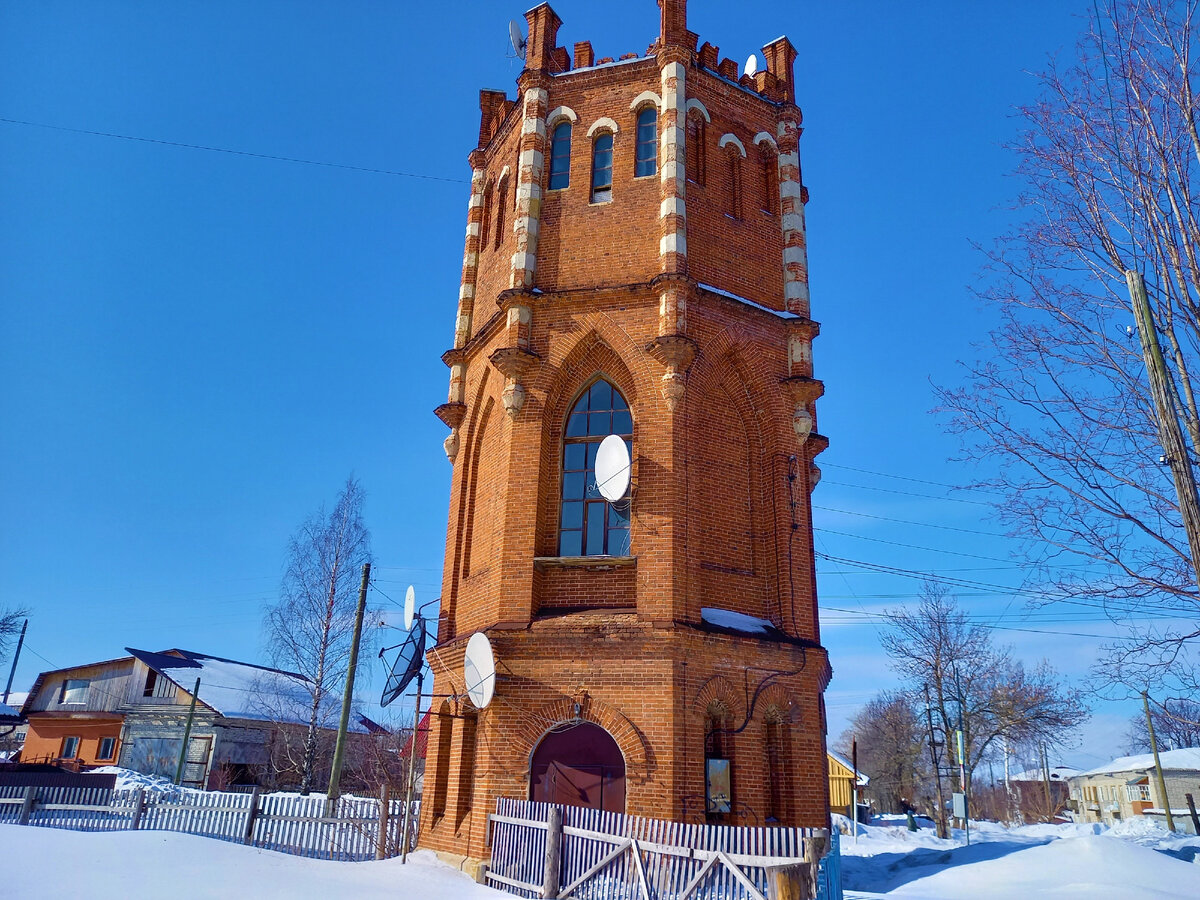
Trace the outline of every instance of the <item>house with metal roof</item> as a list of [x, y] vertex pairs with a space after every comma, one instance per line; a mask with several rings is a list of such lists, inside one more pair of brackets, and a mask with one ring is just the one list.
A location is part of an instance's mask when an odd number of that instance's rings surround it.
[[1078, 821], [1097, 822], [1111, 825], [1120, 820], [1147, 815], [1162, 816], [1169, 803], [1178, 828], [1192, 829], [1185, 799], [1186, 794], [1200, 795], [1200, 748], [1184, 748], [1160, 752], [1159, 757], [1162, 767], [1167, 797], [1162, 796], [1157, 782], [1153, 753], [1121, 757], [1093, 769], [1082, 772], [1068, 779], [1073, 810]]

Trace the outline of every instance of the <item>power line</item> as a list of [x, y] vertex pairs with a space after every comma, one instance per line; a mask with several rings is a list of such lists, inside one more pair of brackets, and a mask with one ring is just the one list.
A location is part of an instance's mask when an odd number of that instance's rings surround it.
[[5, 118], [0, 118], [0, 123], [33, 127], [78, 134], [90, 135], [165, 146], [242, 156], [261, 159], [332, 168], [384, 175], [458, 184], [469, 184], [467, 180], [425, 174], [383, 169], [276, 155], [233, 149], [136, 136]]
[[990, 507], [995, 505], [987, 502], [948, 497], [940, 497], [932, 495], [886, 488], [840, 482], [823, 479], [822, 483], [831, 485], [890, 493], [900, 495], [911, 496], [948, 502], [952, 502]]
[[959, 551], [928, 547], [849, 533], [828, 529], [821, 529], [825, 534], [829, 534], [886, 544], [904, 548], [959, 556], [998, 562], [1007, 562], [1004, 559]]
[[954, 490], [963, 490], [1002, 496], [999, 492], [979, 488], [965, 487], [946, 483], [890, 473], [884, 473], [850, 466], [834, 464], [822, 461], [822, 468], [831, 468], [847, 470], [879, 477], [902, 480], [917, 483], [948, 488]]
[[873, 519], [901, 524], [912, 525], [991, 537], [1014, 539], [1007, 535], [995, 532], [990, 532], [953, 526], [922, 522], [841, 509], [829, 507], [814, 505], [813, 509], [829, 512]]

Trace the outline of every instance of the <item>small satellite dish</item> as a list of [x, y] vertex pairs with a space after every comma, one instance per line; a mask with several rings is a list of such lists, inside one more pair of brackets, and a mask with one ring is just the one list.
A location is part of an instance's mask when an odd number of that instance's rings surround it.
[[527, 41], [522, 31], [520, 24], [515, 20], [510, 20], [509, 29], [510, 43], [517, 57], [523, 60], [526, 58], [526, 51]]
[[747, 76], [754, 77], [759, 69], [759, 62], [756, 54], [752, 53], [747, 59], [744, 67], [744, 71]]
[[468, 642], [464, 660], [464, 679], [466, 683], [468, 696], [477, 709], [487, 708], [493, 698], [495, 687], [495, 660], [490, 640], [480, 631], [471, 636]]
[[597, 451], [594, 470], [598, 490], [605, 499], [612, 503], [620, 501], [625, 495], [629, 487], [631, 461], [628, 448], [623, 437], [611, 433], [601, 443]]
[[[418, 619], [416, 629], [410, 631], [405, 641], [398, 646], [399, 652], [389, 669], [389, 673], [381, 696], [380, 705], [385, 707], [402, 695], [408, 686], [418, 674], [423, 663], [426, 634], [423, 623]], [[380, 657], [383, 657], [387, 650], [380, 650]]]
[[403, 620], [405, 629], [411, 631], [413, 624], [415, 613], [415, 595], [414, 586], [410, 585], [407, 589], [404, 600], [403, 609]]

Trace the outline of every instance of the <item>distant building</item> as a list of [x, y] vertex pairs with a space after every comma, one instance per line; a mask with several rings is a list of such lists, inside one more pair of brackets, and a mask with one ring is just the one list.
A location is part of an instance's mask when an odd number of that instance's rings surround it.
[[[851, 805], [854, 801], [853, 795], [855, 779], [852, 763], [832, 752], [827, 751], [829, 779], [830, 812], [851, 817]], [[860, 807], [867, 804], [863, 793], [869, 782], [869, 776], [860, 771], [857, 773], [858, 801]]]
[[[181, 783], [202, 788], [270, 782], [302, 740], [299, 735], [308, 719], [309, 693], [302, 675], [179, 649], [157, 653], [127, 648], [130, 656], [40, 673], [21, 711], [28, 721], [28, 733], [21, 759], [26, 762], [48, 761], [76, 769], [115, 764], [144, 773], [175, 777], [196, 679], [201, 679]], [[377, 726], [368, 720], [352, 723], [352, 730], [364, 734]]]
[[[1200, 748], [1186, 748], [1159, 753], [1168, 798], [1161, 797], [1154, 768], [1153, 754], [1122, 757], [1069, 778], [1070, 796], [1077, 820], [1111, 825], [1118, 821], [1163, 810], [1169, 801], [1176, 816], [1187, 820], [1185, 793], [1200, 794]], [[1184, 824], [1177, 819], [1177, 826]]]

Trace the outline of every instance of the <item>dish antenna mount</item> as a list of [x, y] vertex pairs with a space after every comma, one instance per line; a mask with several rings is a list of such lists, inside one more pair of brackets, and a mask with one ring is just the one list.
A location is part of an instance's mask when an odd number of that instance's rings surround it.
[[757, 73], [759, 69], [759, 61], [757, 55], [753, 53], [747, 58], [744, 68], [744, 71], [746, 75], [753, 78]]
[[386, 707], [402, 695], [414, 679], [416, 679], [424, 662], [426, 632], [423, 620], [417, 617], [416, 628], [410, 631], [404, 642], [396, 647], [381, 649], [380, 658], [392, 650], [399, 650], [389, 669], [389, 673], [381, 696], [380, 705]]
[[510, 43], [516, 57], [523, 61], [526, 59], [527, 39], [523, 33], [521, 26], [516, 20], [510, 20], [509, 27], [509, 33]]
[[496, 675], [495, 658], [490, 640], [481, 632], [476, 632], [468, 641], [464, 659], [464, 678], [469, 698], [476, 709], [485, 709], [490, 703], [494, 695]]

